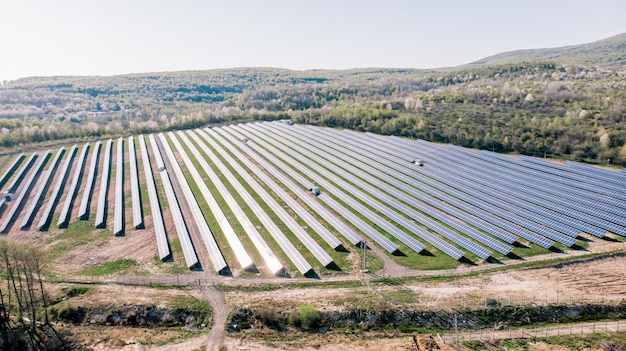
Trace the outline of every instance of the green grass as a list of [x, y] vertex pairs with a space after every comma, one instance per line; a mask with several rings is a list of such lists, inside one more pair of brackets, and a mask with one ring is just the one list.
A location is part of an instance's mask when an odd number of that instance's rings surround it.
[[102, 276], [110, 275], [115, 274], [124, 274], [137, 265], [137, 261], [130, 259], [122, 259], [113, 261], [91, 267], [78, 272], [79, 275]]
[[172, 256], [175, 260], [172, 262], [163, 263], [156, 255], [155, 260], [158, 266], [167, 266], [166, 271], [167, 273], [176, 275], [179, 274], [185, 274], [189, 272], [189, 269], [186, 265], [186, 261], [185, 261], [180, 240], [176, 238], [170, 241], [170, 247]]
[[190, 295], [176, 295], [170, 303], [170, 307], [180, 311], [188, 313], [192, 313], [196, 315], [196, 320], [193, 326], [200, 326], [203, 324], [208, 328], [210, 328], [212, 321], [212, 316], [213, 312], [210, 304], [205, 300], [201, 300], [194, 297]]
[[95, 230], [93, 220], [86, 221], [80, 220], [75, 220], [74, 222], [70, 223], [67, 229], [61, 231], [55, 236], [48, 239], [49, 240], [55, 240], [56, 242], [49, 252], [52, 258], [57, 258], [78, 247], [86, 245], [95, 242], [100, 246], [106, 244], [113, 235], [110, 231], [105, 229], [101, 230]]
[[[521, 264], [505, 266], [473, 272], [454, 274], [446, 274], [431, 276], [406, 277], [394, 278], [395, 282], [402, 284], [414, 282], [449, 282], [478, 276], [484, 274], [514, 270], [553, 267], [564, 263], [593, 258], [613, 255], [622, 253], [621, 249], [605, 253], [593, 253], [585, 255], [547, 260], [521, 263]], [[268, 284], [232, 287], [228, 285], [219, 285], [221, 290], [226, 291], [259, 292], [262, 291], [270, 291], [282, 288], [297, 288], [301, 289], [312, 288], [327, 288], [331, 289], [338, 288], [354, 288], [364, 286], [359, 276], [354, 276], [354, 280], [338, 281], [320, 281], [304, 282], [284, 283], [279, 286], [267, 285]], [[372, 283], [380, 283], [383, 281], [374, 279]]]

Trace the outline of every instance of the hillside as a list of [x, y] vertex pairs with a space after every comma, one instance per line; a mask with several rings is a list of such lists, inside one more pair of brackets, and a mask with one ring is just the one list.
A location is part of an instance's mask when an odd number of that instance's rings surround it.
[[597, 65], [611, 67], [623, 66], [626, 61], [626, 32], [612, 37], [590, 43], [554, 48], [535, 49], [519, 50], [497, 54], [471, 63], [469, 64], [482, 66], [535, 61], [554, 61], [559, 63], [589, 66]]
[[600, 41], [571, 47], [506, 53], [482, 60], [480, 64], [433, 70], [376, 68], [365, 69], [297, 71], [273, 68], [246, 68], [138, 74], [101, 77], [31, 77], [8, 82], [0, 86], [0, 145], [9, 153], [32, 147], [31, 143], [59, 140], [92, 140], [99, 137], [144, 133], [239, 121], [289, 119], [303, 123], [423, 139], [500, 152], [554, 157], [596, 163], [626, 165], [626, 134], [624, 117], [626, 110], [626, 66], [623, 59], [626, 34]]

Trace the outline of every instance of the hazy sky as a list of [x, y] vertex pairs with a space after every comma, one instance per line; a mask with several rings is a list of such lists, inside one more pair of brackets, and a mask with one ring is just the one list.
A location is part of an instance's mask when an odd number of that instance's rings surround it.
[[282, 67], [292, 69], [378, 67], [431, 68], [464, 64], [494, 54], [518, 49], [552, 47], [590, 42], [626, 32], [626, 0], [567, 1], [555, 0], [528, 0], [520, 1], [492, 0], [424, 1], [314, 0], [307, 1], [291, 0], [221, 1], [199, 0], [0, 0], [0, 81], [35, 75], [108, 75], [129, 73], [256, 66]]

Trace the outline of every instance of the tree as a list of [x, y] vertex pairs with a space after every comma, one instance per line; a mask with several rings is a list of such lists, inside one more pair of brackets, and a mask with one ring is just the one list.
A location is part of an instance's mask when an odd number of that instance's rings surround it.
[[[42, 279], [42, 272], [44, 261], [43, 253], [35, 249], [10, 242], [3, 238], [0, 243], [0, 350], [52, 350], [65, 348], [65, 342], [50, 323], [47, 314], [47, 300]], [[43, 322], [40, 314], [43, 310]]]

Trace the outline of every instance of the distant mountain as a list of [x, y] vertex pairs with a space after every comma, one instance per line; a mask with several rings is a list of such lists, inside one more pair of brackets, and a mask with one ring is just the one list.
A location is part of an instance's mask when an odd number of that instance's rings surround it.
[[537, 61], [554, 61], [558, 63], [576, 64], [588, 66], [593, 65], [599, 65], [609, 67], [621, 66], [626, 65], [626, 32], [609, 38], [590, 43], [577, 45], [554, 48], [535, 49], [519, 50], [502, 53], [487, 57], [469, 64], [469, 66], [476, 65], [485, 66], [490, 65]]

